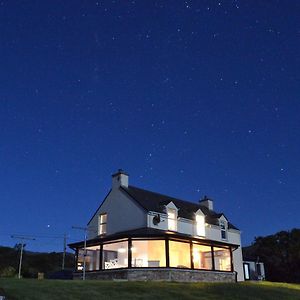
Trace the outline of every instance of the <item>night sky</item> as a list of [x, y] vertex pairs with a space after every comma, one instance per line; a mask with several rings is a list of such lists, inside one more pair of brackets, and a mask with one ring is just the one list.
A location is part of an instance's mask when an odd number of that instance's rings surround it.
[[52, 1], [0, 1], [0, 180], [1, 192], [0, 245], [13, 245], [18, 241], [11, 239], [10, 234], [40, 235], [38, 239], [27, 244], [28, 249], [49, 251], [62, 249], [62, 240], [54, 237], [67, 232], [70, 242], [82, 239], [83, 233], [71, 229], [72, 224], [84, 227], [111, 187], [111, 175], [120, 167], [129, 173], [130, 184], [176, 197], [196, 202], [205, 195], [214, 199], [215, 210], [224, 212], [231, 222], [241, 229], [243, 245], [251, 244], [255, 236], [266, 235], [299, 226], [300, 194], [300, 100], [300, 1], [90, 1]]

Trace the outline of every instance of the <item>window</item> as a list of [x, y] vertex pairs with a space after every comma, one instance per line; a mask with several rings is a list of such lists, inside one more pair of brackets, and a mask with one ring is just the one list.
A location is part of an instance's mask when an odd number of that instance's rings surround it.
[[176, 231], [177, 229], [177, 211], [174, 209], [169, 208], [167, 209], [168, 225], [168, 230]]
[[[88, 271], [99, 270], [100, 264], [99, 265], [100, 253], [100, 246], [96, 246], [92, 247], [87, 247], [86, 250], [85, 261], [86, 267], [86, 271]], [[77, 270], [79, 271], [83, 271], [84, 263], [84, 249], [82, 248], [83, 249], [79, 249], [78, 253]]]
[[100, 214], [99, 217], [99, 221], [98, 234], [101, 235], [106, 234], [107, 232], [107, 215], [105, 212], [104, 214]]
[[193, 258], [194, 268], [197, 269], [202, 269], [211, 270], [212, 268], [212, 258], [211, 247], [209, 246], [201, 245], [197, 244], [193, 244]]
[[106, 244], [103, 245], [103, 259], [102, 268], [105, 269], [126, 268], [128, 267], [128, 244], [127, 240], [122, 242], [118, 242], [114, 243]]
[[249, 263], [244, 263], [244, 276], [245, 280], [250, 280], [250, 272]]
[[133, 240], [131, 249], [132, 253], [132, 267], [166, 267], [165, 246], [165, 240], [147, 240], [141, 241]]
[[173, 241], [169, 241], [169, 257], [170, 267], [185, 268], [191, 268], [191, 261], [190, 244], [188, 243]]
[[221, 237], [221, 238], [225, 240], [227, 239], [227, 226], [225, 221], [224, 220], [220, 220]]
[[205, 236], [205, 217], [203, 215], [197, 214], [196, 217], [196, 229], [197, 235], [201, 236]]
[[214, 253], [215, 270], [226, 271], [231, 271], [231, 261], [230, 250], [225, 248], [213, 247]]

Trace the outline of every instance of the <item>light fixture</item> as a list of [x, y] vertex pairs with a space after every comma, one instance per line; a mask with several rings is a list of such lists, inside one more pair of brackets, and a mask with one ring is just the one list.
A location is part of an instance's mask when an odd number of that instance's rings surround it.
[[118, 248], [118, 252], [121, 253], [125, 253], [126, 251], [125, 247], [124, 246], [120, 246], [122, 247]]
[[198, 251], [194, 250], [193, 253], [193, 261], [196, 262], [200, 260], [200, 253]]

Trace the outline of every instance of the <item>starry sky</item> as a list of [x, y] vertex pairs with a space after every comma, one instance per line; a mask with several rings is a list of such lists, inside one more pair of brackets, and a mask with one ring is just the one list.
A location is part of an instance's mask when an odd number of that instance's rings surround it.
[[28, 242], [28, 249], [43, 251], [62, 250], [62, 241], [59, 237], [64, 233], [68, 234], [68, 242], [82, 239], [83, 233], [72, 229], [72, 224], [84, 227], [111, 187], [111, 175], [120, 167], [129, 173], [130, 184], [176, 197], [196, 202], [205, 195], [214, 199], [215, 210], [224, 212], [231, 222], [242, 230], [243, 245], [249, 245], [255, 237], [299, 227], [300, 193], [300, 137], [300, 83], [300, 1], [122, 1], [52, 1], [0, 1], [0, 178], [1, 194], [0, 245], [12, 245], [16, 243], [10, 234], [22, 234], [40, 236], [34, 241]]

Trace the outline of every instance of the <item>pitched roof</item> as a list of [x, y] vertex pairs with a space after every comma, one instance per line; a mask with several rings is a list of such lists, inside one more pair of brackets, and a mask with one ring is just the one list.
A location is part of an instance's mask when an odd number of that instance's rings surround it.
[[[163, 237], [191, 239], [195, 241], [201, 242], [203, 244], [225, 246], [223, 245], [230, 246], [234, 246], [236, 249], [239, 245], [235, 244], [207, 239], [198, 238], [190, 235], [177, 232], [170, 233], [170, 232], [163, 230], [146, 227], [142, 228], [139, 228], [131, 230], [119, 232], [106, 236], [99, 236], [93, 239], [87, 240], [87, 246], [92, 246], [99, 245], [100, 242], [108, 242], [114, 240], [119, 240], [130, 237], [135, 238], [150, 238], [148, 237], [157, 238], [161, 238]], [[75, 248], [84, 247], [84, 241], [68, 244], [69, 247], [74, 249]]]
[[[206, 217], [206, 223], [218, 225], [218, 218], [225, 214], [209, 210], [208, 208], [204, 206], [199, 203], [195, 203], [175, 198], [165, 195], [142, 189], [132, 186], [125, 187], [123, 186], [120, 188], [123, 190], [143, 208], [148, 211], [152, 211], [161, 213], [165, 213], [165, 207], [168, 203], [173, 202], [178, 209], [178, 216], [183, 218], [190, 219], [194, 219], [194, 214], [199, 208], [203, 212]], [[228, 227], [234, 229], [238, 229], [232, 224], [228, 222]]]

